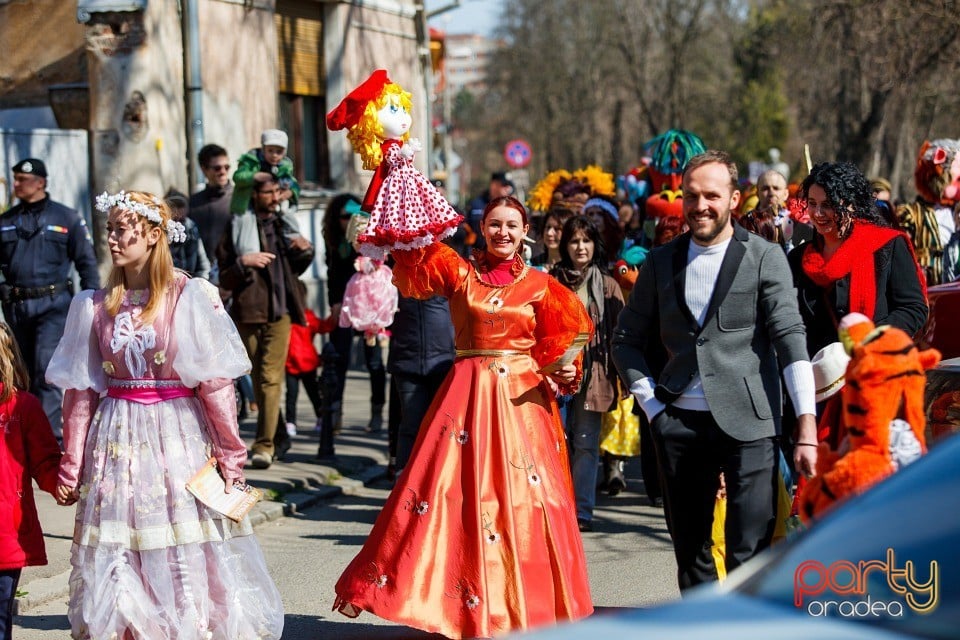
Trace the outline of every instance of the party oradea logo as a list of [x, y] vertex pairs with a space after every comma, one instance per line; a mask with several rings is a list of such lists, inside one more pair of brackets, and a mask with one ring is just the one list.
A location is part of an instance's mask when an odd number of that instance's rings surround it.
[[937, 561], [931, 561], [928, 568], [915, 566], [913, 561], [907, 560], [898, 565], [894, 549], [888, 547], [885, 560], [862, 560], [857, 562], [838, 560], [827, 565], [815, 560], [808, 560], [799, 564], [794, 573], [794, 603], [797, 608], [805, 609], [812, 617], [837, 616], [849, 618], [890, 617], [899, 618], [911, 611], [918, 614], [930, 614], [939, 604], [940, 575]]

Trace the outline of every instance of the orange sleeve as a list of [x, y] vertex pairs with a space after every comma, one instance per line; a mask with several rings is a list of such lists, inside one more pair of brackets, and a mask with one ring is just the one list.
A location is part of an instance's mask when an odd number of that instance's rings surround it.
[[442, 243], [436, 243], [423, 248], [391, 252], [396, 264], [393, 270], [393, 281], [402, 295], [422, 300], [438, 295], [449, 298], [462, 282], [469, 270], [467, 263], [453, 249]]
[[[585, 344], [592, 338], [594, 331], [593, 323], [578, 296], [554, 279], [550, 277], [547, 281], [547, 289], [537, 311], [537, 322], [535, 334], [538, 341], [531, 354], [542, 368], [555, 362], [578, 339]], [[582, 353], [576, 357], [577, 374], [575, 381], [569, 385], [561, 385], [561, 392], [566, 393], [574, 393], [582, 380]]]

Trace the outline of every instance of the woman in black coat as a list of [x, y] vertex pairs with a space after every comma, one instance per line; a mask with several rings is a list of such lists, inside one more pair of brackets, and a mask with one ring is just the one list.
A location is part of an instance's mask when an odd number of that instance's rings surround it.
[[828, 344], [838, 340], [837, 325], [847, 313], [860, 312], [878, 324], [894, 325], [912, 336], [920, 330], [928, 313], [924, 280], [914, 255], [911, 241], [904, 233], [890, 227], [877, 210], [869, 184], [857, 167], [849, 163], [818, 163], [802, 183], [799, 194], [816, 232], [814, 240], [794, 249], [788, 257], [798, 295], [799, 307], [806, 326], [808, 349], [811, 356]]

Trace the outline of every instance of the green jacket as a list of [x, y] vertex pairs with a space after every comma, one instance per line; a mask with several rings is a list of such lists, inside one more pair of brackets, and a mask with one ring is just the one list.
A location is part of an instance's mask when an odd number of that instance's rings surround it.
[[263, 159], [260, 148], [255, 148], [240, 156], [237, 168], [233, 176], [234, 188], [230, 206], [231, 213], [238, 214], [244, 213], [248, 209], [253, 190], [253, 177], [257, 172], [262, 171], [273, 173], [279, 180], [282, 188], [290, 188], [293, 194], [290, 200], [290, 205], [296, 205], [299, 199], [300, 187], [293, 174], [293, 161], [286, 155], [276, 167], [267, 164]]

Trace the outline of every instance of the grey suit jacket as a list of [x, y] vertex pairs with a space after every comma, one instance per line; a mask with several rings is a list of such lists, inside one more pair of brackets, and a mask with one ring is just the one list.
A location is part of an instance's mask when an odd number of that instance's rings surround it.
[[[656, 396], [667, 404], [678, 397], [698, 373], [701, 377], [704, 393], [712, 414], [721, 429], [736, 440], [749, 441], [780, 434], [781, 390], [779, 368], [807, 358], [804, 327], [798, 308], [789, 267], [782, 249], [734, 224], [734, 234], [724, 257], [703, 326], [699, 326], [685, 303], [685, 280], [690, 234], [686, 233], [666, 245], [653, 250], [646, 259], [613, 336], [612, 353], [619, 372], [628, 388], [637, 380], [651, 376], [657, 383]], [[666, 353], [665, 362], [655, 363], [650, 356], [659, 341]]]

